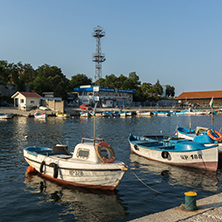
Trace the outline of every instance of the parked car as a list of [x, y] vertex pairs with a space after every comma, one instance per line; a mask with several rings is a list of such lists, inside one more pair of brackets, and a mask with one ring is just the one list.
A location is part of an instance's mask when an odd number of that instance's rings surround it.
[[0, 106], [4, 106], [9, 107], [9, 103], [2, 101], [0, 101]]
[[87, 104], [83, 104], [79, 106], [81, 107], [79, 108], [83, 109], [87, 109], [88, 110], [93, 108], [89, 105]]

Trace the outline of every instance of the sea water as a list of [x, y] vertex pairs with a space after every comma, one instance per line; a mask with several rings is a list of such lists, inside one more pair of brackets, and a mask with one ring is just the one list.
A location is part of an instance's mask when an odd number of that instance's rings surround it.
[[[68, 143], [69, 151], [73, 150], [76, 144], [80, 142], [82, 137], [87, 137], [92, 138], [94, 135], [94, 118], [72, 118], [62, 119], [54, 117], [48, 117], [46, 121], [37, 120], [33, 118], [19, 117], [15, 117], [12, 119], [0, 121], [0, 167], [1, 171], [0, 178], [0, 221], [21, 221], [25, 222], [38, 221], [45, 221], [49, 222], [60, 221], [127, 221], [171, 208], [179, 206], [184, 203], [184, 192], [191, 191], [197, 192], [197, 200], [220, 192], [222, 191], [222, 175], [221, 170], [215, 172], [171, 166], [146, 159], [130, 153], [128, 138], [130, 132], [138, 136], [149, 135], [159, 135], [174, 136], [177, 125], [188, 128], [191, 122], [192, 128], [198, 126], [211, 127], [211, 116], [171, 116], [169, 117], [154, 117], [150, 118], [144, 117], [112, 118], [95, 118], [95, 124], [96, 136], [104, 139], [114, 148], [117, 159], [122, 161], [131, 168], [126, 173], [116, 190], [108, 192], [104, 191], [81, 188], [68, 188], [46, 180], [36, 175], [29, 177], [26, 173], [27, 164], [23, 157], [23, 149], [28, 146], [40, 146], [51, 147], [58, 143]], [[222, 116], [219, 115], [214, 117], [214, 129], [221, 131]]]

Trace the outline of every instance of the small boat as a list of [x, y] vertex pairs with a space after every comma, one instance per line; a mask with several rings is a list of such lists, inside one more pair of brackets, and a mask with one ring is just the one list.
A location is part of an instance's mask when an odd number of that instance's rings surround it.
[[152, 115], [161, 116], [170, 116], [170, 112], [156, 111], [151, 112], [154, 114]]
[[47, 114], [45, 113], [35, 112], [34, 115], [35, 118], [38, 119], [46, 119], [47, 118]]
[[113, 112], [113, 117], [119, 117], [120, 116], [120, 112], [116, 111]]
[[91, 116], [91, 114], [89, 112], [83, 111], [81, 112], [80, 113], [80, 117], [86, 117], [87, 118]]
[[194, 130], [177, 126], [177, 132], [176, 134], [178, 138], [181, 138], [191, 140], [195, 142], [203, 143], [204, 145], [209, 146], [214, 145], [216, 142], [219, 146], [219, 151], [221, 150], [222, 144], [222, 136], [218, 131], [210, 129], [203, 127], [196, 127], [196, 129]]
[[133, 113], [132, 111], [127, 111], [126, 114], [127, 117], [132, 117]]
[[57, 112], [56, 115], [57, 117], [64, 118], [70, 117], [70, 114], [66, 113]]
[[13, 117], [12, 114], [0, 113], [0, 119], [11, 119]]
[[151, 117], [151, 115], [152, 113], [148, 111], [136, 111], [136, 115], [139, 117], [147, 117], [145, 116]]
[[203, 134], [201, 133], [206, 132], [210, 129], [205, 127], [201, 127], [199, 126], [195, 128], [197, 129], [186, 128], [178, 126], [177, 125], [176, 132], [177, 130], [176, 134], [178, 138], [192, 140], [198, 135]]
[[189, 109], [184, 113], [187, 115], [209, 115], [210, 113], [210, 111], [203, 111], [197, 110]]
[[36, 171], [43, 177], [61, 184], [106, 190], [114, 190], [120, 182], [122, 178], [127, 170], [127, 166], [123, 162], [116, 160], [113, 148], [107, 143], [100, 139], [92, 139], [82, 138], [82, 142], [76, 145], [73, 153], [69, 153], [67, 145], [56, 145], [51, 148], [34, 146], [26, 147], [23, 152], [25, 159], [30, 166], [30, 171]]
[[123, 111], [119, 113], [119, 116], [124, 118], [125, 117], [127, 116], [127, 113]]
[[205, 127], [201, 127], [199, 126], [195, 128], [197, 129], [186, 128], [178, 126], [177, 126], [176, 130], [176, 134], [178, 138], [185, 139], [193, 140], [195, 136], [199, 135], [200, 134], [207, 131], [209, 129]]
[[113, 113], [109, 111], [104, 111], [103, 113], [102, 111], [102, 116], [105, 117], [113, 117]]
[[134, 135], [130, 133], [128, 140], [130, 144], [131, 150], [134, 153], [140, 156], [142, 156], [148, 159], [153, 160], [160, 162], [177, 166], [181, 166], [197, 168], [212, 171], [216, 171], [218, 167], [218, 145], [206, 146], [202, 143], [199, 143], [191, 141], [182, 141], [178, 140], [177, 142], [171, 143], [167, 141], [155, 141], [155, 142], [147, 140], [145, 137], [134, 136]]

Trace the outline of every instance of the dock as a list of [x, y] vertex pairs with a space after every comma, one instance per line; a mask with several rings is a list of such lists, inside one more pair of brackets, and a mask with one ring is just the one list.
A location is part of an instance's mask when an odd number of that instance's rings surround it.
[[182, 205], [162, 212], [152, 214], [136, 219], [130, 221], [132, 222], [149, 222], [147, 221], [156, 222], [177, 222], [181, 221], [186, 222], [190, 222], [197, 221], [206, 222], [210, 221], [211, 222], [215, 222], [222, 221], [222, 193], [211, 196], [196, 201], [196, 204], [198, 209], [194, 211], [188, 211], [184, 209], [184, 204], [180, 204]]

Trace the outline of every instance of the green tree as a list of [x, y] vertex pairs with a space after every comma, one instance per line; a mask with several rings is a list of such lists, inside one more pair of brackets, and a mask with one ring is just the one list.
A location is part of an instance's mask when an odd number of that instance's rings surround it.
[[168, 96], [174, 97], [175, 93], [175, 88], [173, 86], [167, 85], [166, 86], [166, 96], [170, 97]]
[[129, 72], [129, 77], [124, 81], [122, 86], [120, 87], [123, 89], [128, 89], [137, 90], [139, 86], [142, 83], [139, 80], [139, 76], [137, 76], [135, 72], [131, 72], [130, 74]]
[[56, 66], [50, 66], [46, 64], [44, 64], [36, 69], [35, 72], [36, 77], [31, 83], [31, 88], [36, 92], [40, 94], [44, 92], [54, 92], [54, 96], [62, 97], [63, 99], [67, 99], [67, 92], [70, 87], [69, 81], [62, 72], [61, 69]]
[[7, 61], [1, 60], [0, 63], [0, 84], [3, 85], [9, 84], [10, 81], [9, 74], [7, 67], [8, 65]]
[[87, 77], [85, 74], [77, 74], [73, 76], [72, 76], [70, 81], [70, 85], [73, 91], [74, 88], [78, 88], [82, 85], [91, 85], [92, 83], [92, 79]]
[[159, 80], [158, 79], [157, 81], [153, 86], [153, 90], [156, 94], [157, 96], [161, 96], [163, 93], [163, 89], [161, 85], [160, 84]]

